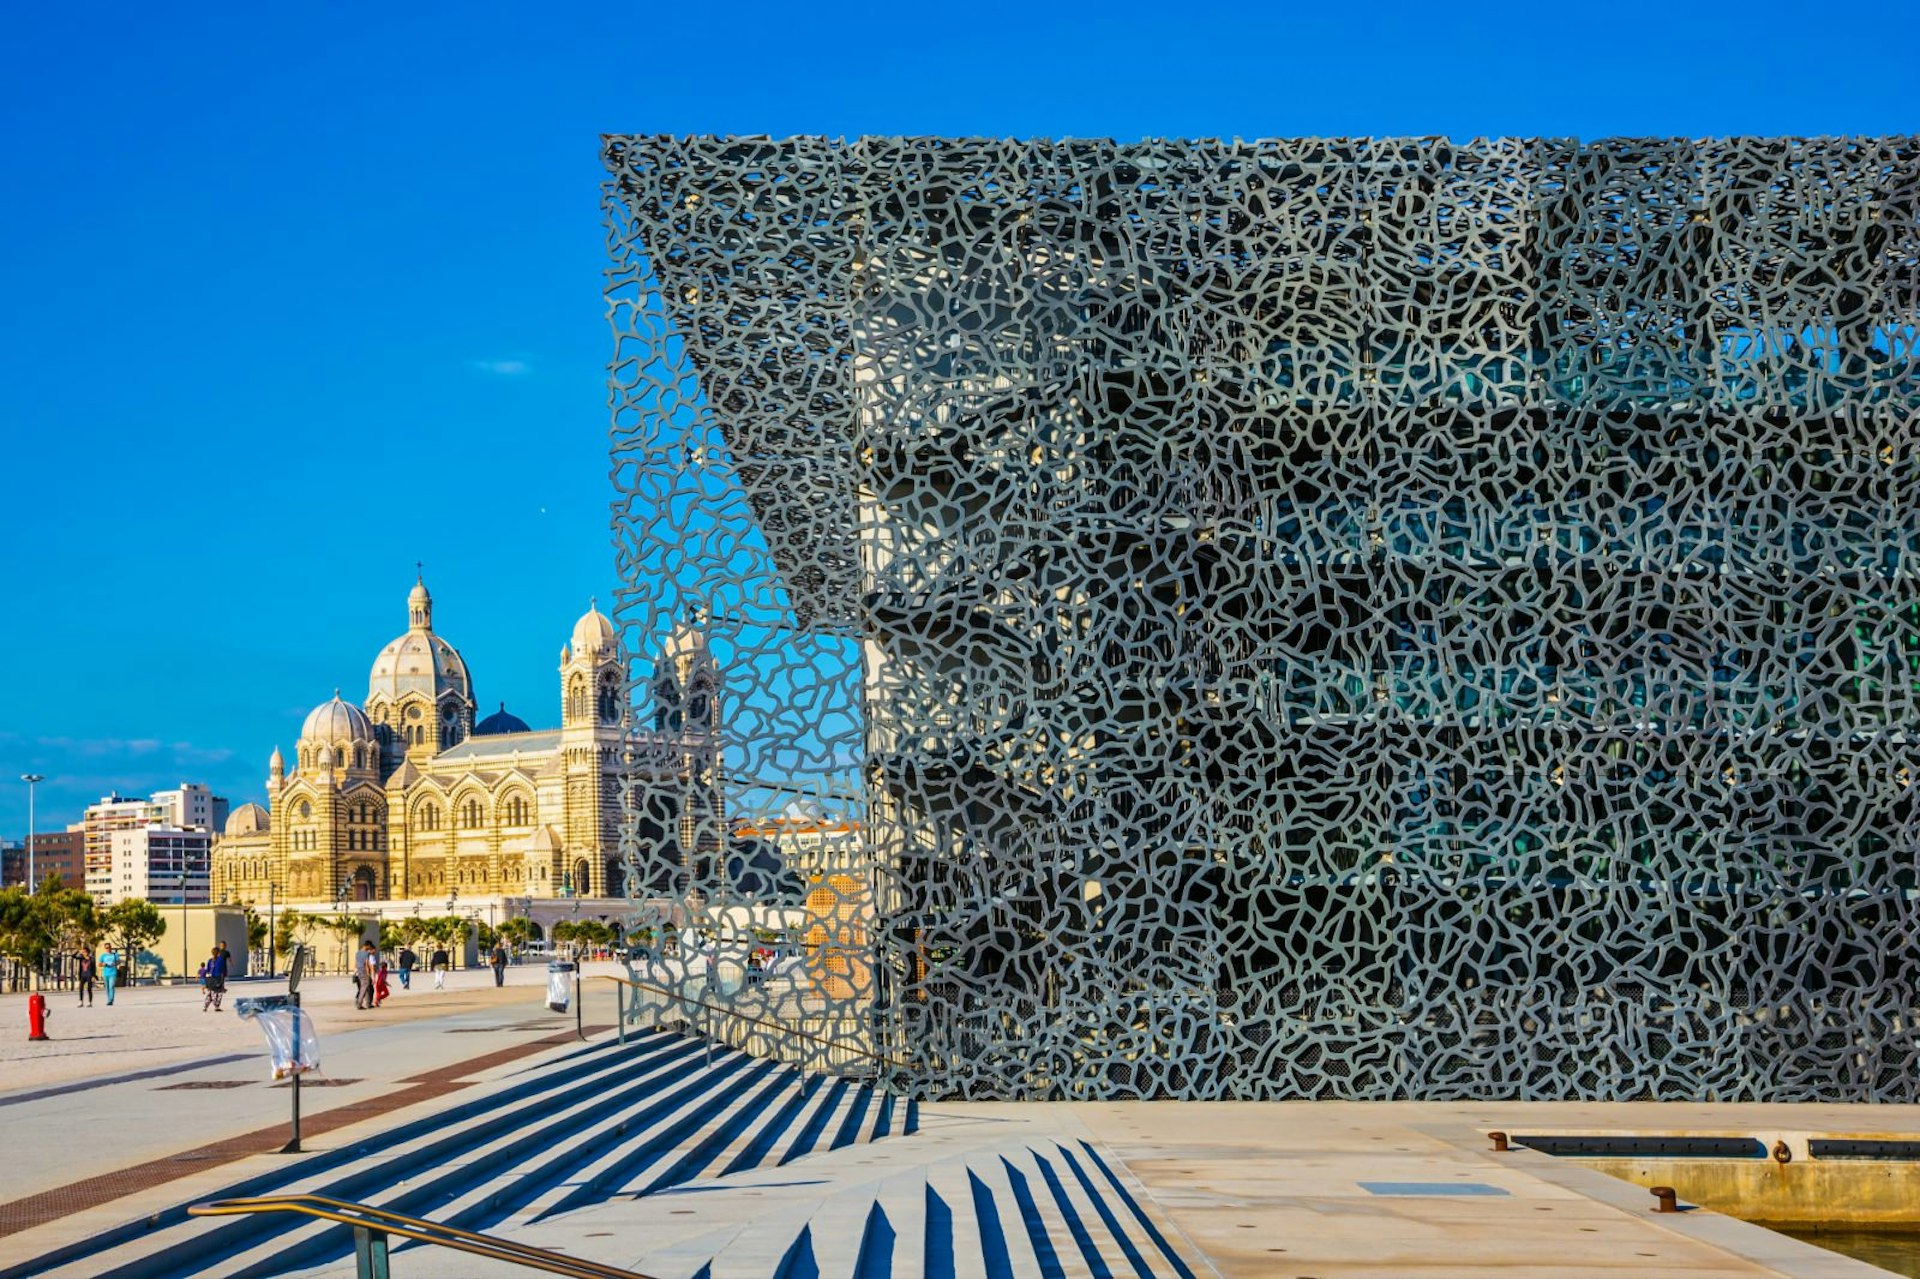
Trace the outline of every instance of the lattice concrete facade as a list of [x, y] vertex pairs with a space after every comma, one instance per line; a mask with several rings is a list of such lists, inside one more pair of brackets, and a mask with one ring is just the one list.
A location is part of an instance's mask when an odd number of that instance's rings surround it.
[[[923, 1091], [978, 1096], [1915, 1098], [1919, 676], [1920, 142], [1914, 140], [1093, 142], [612, 137], [606, 140], [617, 537], [627, 586], [618, 617], [637, 653], [690, 614], [710, 612], [722, 670], [763, 672], [723, 690], [733, 812], [777, 809], [776, 773], [859, 834], [807, 891], [844, 978], [779, 997], [751, 984], [729, 998], [900, 1059]], [[756, 895], [728, 882], [722, 858], [668, 870], [714, 920]], [[663, 874], [635, 842], [633, 884]]]

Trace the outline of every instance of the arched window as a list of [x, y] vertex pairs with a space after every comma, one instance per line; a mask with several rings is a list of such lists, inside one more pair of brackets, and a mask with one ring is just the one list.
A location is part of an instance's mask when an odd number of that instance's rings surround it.
[[469, 798], [465, 803], [463, 811], [463, 825], [469, 829], [478, 828], [482, 825], [483, 817], [483, 807], [476, 798]]
[[439, 813], [437, 807], [431, 803], [425, 803], [418, 811], [416, 825], [420, 830], [433, 831], [439, 829]]
[[528, 804], [524, 796], [514, 795], [505, 804], [505, 824], [512, 827], [524, 826], [529, 824]]

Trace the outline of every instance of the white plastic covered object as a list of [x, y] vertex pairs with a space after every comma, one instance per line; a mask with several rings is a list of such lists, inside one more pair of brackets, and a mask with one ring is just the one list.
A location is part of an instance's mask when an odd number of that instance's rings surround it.
[[573, 962], [555, 961], [548, 964], [547, 1004], [552, 1011], [562, 1013], [568, 1011], [571, 1002], [574, 967]]
[[236, 1000], [236, 1012], [243, 1019], [257, 1019], [266, 1038], [273, 1078], [280, 1079], [318, 1069], [320, 1063], [317, 1038], [313, 1018], [285, 995]]

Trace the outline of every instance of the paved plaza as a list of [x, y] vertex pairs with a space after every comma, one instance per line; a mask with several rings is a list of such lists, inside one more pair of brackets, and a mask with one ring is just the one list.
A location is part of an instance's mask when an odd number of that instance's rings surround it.
[[[545, 1009], [543, 967], [524, 966], [496, 991], [488, 971], [454, 973], [443, 992], [419, 981], [377, 1012], [356, 1012], [345, 978], [314, 978], [304, 992], [320, 1030], [324, 1076], [303, 1090], [307, 1154], [282, 1156], [289, 1093], [268, 1083], [258, 1030], [231, 1013], [202, 1013], [197, 990], [140, 988], [87, 1010], [56, 999], [51, 1042], [27, 1043], [22, 996], [0, 1000], [19, 1033], [0, 1042], [0, 1108], [14, 1157], [0, 1162], [0, 1275], [353, 1274], [351, 1258], [274, 1266], [325, 1239], [289, 1218], [242, 1219], [253, 1233], [213, 1263], [169, 1261], [224, 1223], [179, 1217], [179, 1209], [267, 1176], [311, 1191], [358, 1184], [358, 1198], [434, 1203], [426, 1217], [475, 1221], [490, 1233], [659, 1276], [790, 1274], [797, 1239], [819, 1274], [974, 1275], [1212, 1274], [1307, 1279], [1524, 1275], [1845, 1279], [1884, 1272], [1708, 1211], [1656, 1216], [1644, 1189], [1529, 1151], [1494, 1154], [1487, 1131], [1670, 1132], [1873, 1131], [1920, 1136], [1920, 1107], [1461, 1103], [925, 1103], [909, 1111], [871, 1089], [822, 1084], [678, 1035], [653, 1033], [614, 1043], [612, 986], [590, 969], [583, 1046], [569, 1017]], [[405, 1279], [520, 1273], [458, 1254], [414, 1247], [396, 1252], [393, 1271]], [[482, 1119], [493, 1128], [461, 1146], [453, 1138]]]

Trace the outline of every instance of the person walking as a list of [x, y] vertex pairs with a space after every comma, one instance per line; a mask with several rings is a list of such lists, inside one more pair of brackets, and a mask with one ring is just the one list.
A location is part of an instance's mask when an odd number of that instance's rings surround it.
[[497, 940], [490, 956], [490, 964], [493, 971], [496, 987], [501, 987], [504, 983], [504, 974], [508, 959], [507, 951], [503, 942]]
[[409, 948], [404, 945], [397, 956], [400, 985], [403, 990], [410, 990], [410, 980], [412, 972], [418, 961], [418, 955]]
[[377, 1007], [390, 997], [389, 970], [388, 964], [384, 960], [378, 963], [375, 974], [374, 999], [374, 1006]]
[[369, 1010], [375, 1006], [376, 972], [378, 961], [377, 952], [373, 941], [363, 941], [356, 963], [356, 1009]]
[[115, 992], [120, 973], [121, 957], [115, 949], [109, 945], [102, 954], [99, 961], [99, 969], [107, 1006], [113, 1006], [115, 999]]
[[449, 958], [448, 953], [444, 947], [439, 947], [432, 952], [429, 965], [434, 974], [434, 990], [443, 990], [447, 971], [449, 967]]
[[220, 1011], [225, 989], [228, 964], [226, 953], [220, 945], [214, 945], [209, 957], [201, 967], [201, 979], [204, 993], [203, 1002], [203, 1011]]
[[90, 952], [78, 957], [76, 976], [78, 991], [78, 1006], [92, 1006], [93, 996], [98, 969], [96, 962]]

